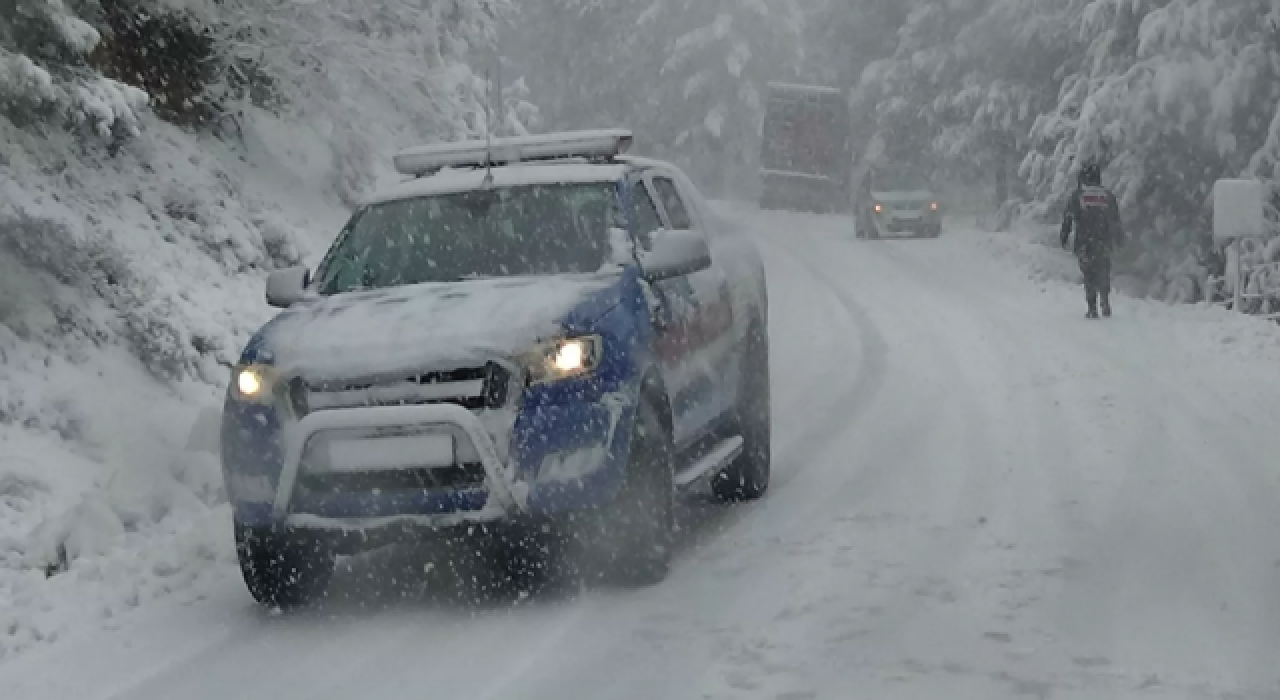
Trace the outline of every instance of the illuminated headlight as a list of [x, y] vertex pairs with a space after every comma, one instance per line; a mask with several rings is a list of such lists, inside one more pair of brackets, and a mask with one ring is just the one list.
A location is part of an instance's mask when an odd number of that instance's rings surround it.
[[930, 203], [930, 210], [934, 212], [940, 211], [939, 210], [939, 203], [935, 201]]
[[880, 214], [884, 213], [884, 206], [879, 203], [874, 204], [874, 209], [875, 213]]
[[233, 394], [239, 401], [264, 404], [271, 403], [276, 382], [276, 375], [272, 368], [260, 365], [248, 365], [237, 368], [234, 373], [233, 382]]
[[529, 371], [531, 383], [545, 383], [581, 377], [590, 374], [598, 367], [602, 357], [603, 341], [599, 335], [591, 335], [557, 340], [541, 344], [526, 356], [525, 364]]

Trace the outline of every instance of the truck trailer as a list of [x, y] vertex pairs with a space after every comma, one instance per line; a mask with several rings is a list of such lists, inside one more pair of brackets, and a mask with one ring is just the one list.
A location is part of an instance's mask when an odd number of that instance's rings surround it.
[[843, 213], [851, 211], [851, 184], [853, 165], [851, 111], [844, 92], [834, 88], [773, 82], [768, 84], [766, 111], [762, 131], [760, 208], [825, 213]]

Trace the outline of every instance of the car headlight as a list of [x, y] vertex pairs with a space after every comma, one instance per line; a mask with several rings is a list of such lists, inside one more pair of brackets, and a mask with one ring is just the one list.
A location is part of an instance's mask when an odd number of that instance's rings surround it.
[[880, 214], [884, 213], [884, 206], [879, 203], [874, 204], [874, 209], [875, 213]]
[[603, 339], [598, 335], [589, 335], [560, 339], [540, 344], [526, 355], [524, 363], [529, 372], [531, 383], [545, 383], [581, 377], [590, 374], [599, 366], [603, 353]]
[[236, 399], [244, 402], [264, 404], [270, 404], [273, 400], [277, 376], [273, 368], [261, 365], [244, 365], [236, 368], [234, 372], [232, 391]]

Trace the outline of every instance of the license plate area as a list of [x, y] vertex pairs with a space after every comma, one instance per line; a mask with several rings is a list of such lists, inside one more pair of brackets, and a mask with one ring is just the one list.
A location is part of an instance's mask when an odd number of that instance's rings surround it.
[[485, 481], [485, 472], [477, 458], [471, 457], [470, 442], [445, 425], [428, 429], [412, 428], [332, 431], [315, 435], [308, 443], [298, 479], [299, 495], [321, 497], [367, 494], [391, 496], [431, 491], [479, 488]]
[[445, 432], [361, 437], [337, 437], [327, 441], [328, 473], [350, 473], [421, 468], [427, 469], [452, 467], [457, 464], [457, 442], [454, 435]]

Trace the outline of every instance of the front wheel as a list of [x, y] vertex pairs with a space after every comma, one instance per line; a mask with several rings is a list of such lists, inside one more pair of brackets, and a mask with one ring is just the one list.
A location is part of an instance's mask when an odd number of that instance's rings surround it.
[[771, 405], [769, 359], [767, 335], [762, 326], [754, 324], [748, 333], [741, 374], [736, 421], [744, 443], [740, 456], [711, 481], [713, 495], [721, 501], [730, 502], [750, 501], [763, 497], [769, 486], [771, 474]]
[[284, 608], [303, 606], [322, 596], [325, 592], [335, 567], [336, 558], [329, 546], [315, 538], [281, 528], [269, 527], [251, 527], [235, 524], [236, 549], [243, 578], [251, 595], [260, 604]]
[[670, 434], [650, 401], [642, 401], [637, 411], [629, 459], [623, 485], [612, 504], [601, 515], [605, 540], [608, 577], [628, 585], [650, 585], [665, 580], [670, 568], [675, 521], [673, 460], [674, 452]]

